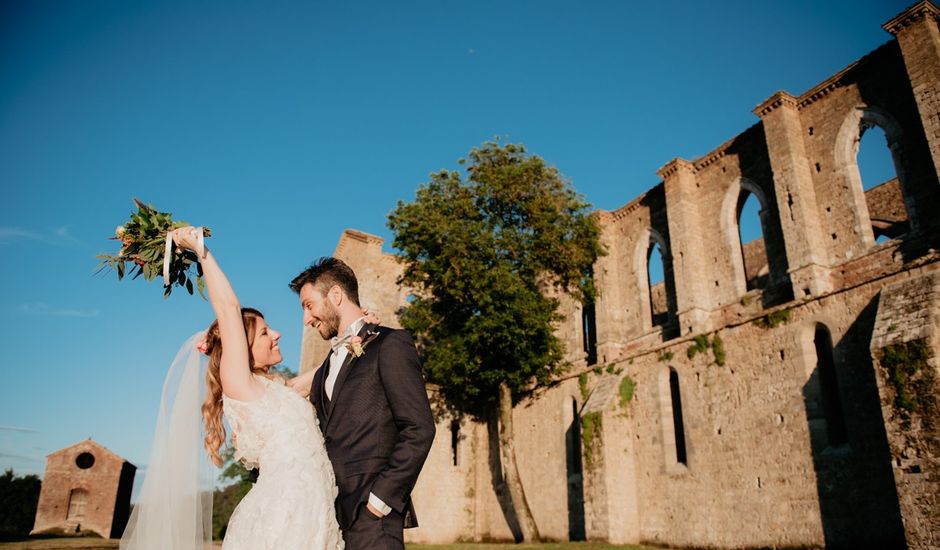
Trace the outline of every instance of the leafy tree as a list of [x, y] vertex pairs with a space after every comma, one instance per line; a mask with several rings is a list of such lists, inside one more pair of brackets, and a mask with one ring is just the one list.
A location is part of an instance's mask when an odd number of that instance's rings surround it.
[[0, 477], [0, 538], [12, 537], [26, 535], [30, 532], [34, 524], [40, 492], [41, 484], [39, 477], [35, 475], [15, 476], [12, 469], [7, 469]]
[[512, 403], [565, 370], [563, 343], [554, 334], [553, 325], [562, 319], [555, 294], [560, 290], [587, 302], [595, 295], [590, 269], [603, 250], [599, 242], [599, 229], [587, 205], [560, 174], [537, 156], [527, 154], [524, 146], [489, 142], [470, 151], [464, 180], [458, 171], [439, 171], [418, 189], [414, 203], [399, 203], [388, 219], [404, 270], [400, 283], [416, 289], [412, 302], [400, 313], [403, 326], [415, 335], [423, 355], [427, 381], [440, 385], [443, 396], [451, 409], [483, 419], [498, 411], [500, 452], [506, 474], [506, 482], [524, 539], [536, 541], [540, 538], [519, 478], [512, 442]]

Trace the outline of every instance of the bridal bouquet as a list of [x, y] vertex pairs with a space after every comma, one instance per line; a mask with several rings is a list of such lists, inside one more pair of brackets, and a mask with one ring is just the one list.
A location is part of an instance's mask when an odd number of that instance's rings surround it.
[[[183, 221], [173, 221], [170, 213], [161, 212], [135, 198], [134, 201], [138, 209], [136, 213], [132, 213], [128, 222], [116, 228], [115, 235], [109, 239], [121, 241], [122, 247], [116, 255], [101, 254], [96, 257], [101, 261], [99, 272], [106, 267], [116, 271], [119, 281], [127, 275], [134, 279], [142, 275], [146, 281], [152, 281], [162, 273], [164, 280], [164, 298], [171, 294], [174, 284], [185, 288], [192, 295], [194, 291], [193, 278], [200, 294], [205, 298], [205, 289], [197, 254], [191, 251], [173, 247], [172, 239], [167, 240], [168, 232], [191, 224]], [[203, 228], [204, 237], [211, 236], [211, 231], [207, 228]], [[194, 264], [196, 268], [195, 276], [190, 272]]]

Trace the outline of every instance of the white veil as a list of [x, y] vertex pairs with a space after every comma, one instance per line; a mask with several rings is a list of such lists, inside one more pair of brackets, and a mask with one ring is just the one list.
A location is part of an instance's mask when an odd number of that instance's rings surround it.
[[150, 457], [142, 489], [120, 543], [120, 549], [141, 550], [192, 550], [212, 547], [212, 508], [214, 469], [203, 447], [204, 433], [201, 406], [205, 390], [205, 373], [209, 359], [196, 349], [196, 344], [205, 338], [205, 332], [199, 332], [191, 337], [183, 344], [171, 366], [165, 379]]

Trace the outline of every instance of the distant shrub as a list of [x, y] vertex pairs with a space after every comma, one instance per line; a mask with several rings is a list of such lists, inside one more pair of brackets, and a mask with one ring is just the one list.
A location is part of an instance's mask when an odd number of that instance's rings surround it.
[[0, 537], [12, 537], [28, 535], [34, 524], [41, 486], [41, 481], [37, 475], [15, 476], [12, 469], [8, 469], [0, 477]]

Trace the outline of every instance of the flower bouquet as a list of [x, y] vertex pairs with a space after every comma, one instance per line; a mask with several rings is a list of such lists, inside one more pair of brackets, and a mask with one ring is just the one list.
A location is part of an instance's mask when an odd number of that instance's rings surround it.
[[[164, 297], [169, 297], [174, 285], [186, 288], [191, 296], [194, 292], [193, 278], [200, 294], [205, 298], [205, 286], [197, 254], [192, 251], [175, 248], [171, 239], [167, 241], [167, 236], [171, 230], [191, 225], [183, 221], [173, 221], [170, 213], [161, 212], [135, 198], [134, 201], [138, 209], [123, 226], [118, 226], [111, 240], [121, 241], [122, 247], [116, 255], [101, 254], [96, 257], [101, 261], [99, 272], [106, 268], [114, 269], [120, 281], [126, 275], [134, 279], [142, 275], [146, 281], [152, 281], [162, 273], [164, 280]], [[202, 228], [203, 235], [208, 238], [212, 232], [207, 228]], [[194, 264], [196, 269], [195, 275], [190, 271]]]

